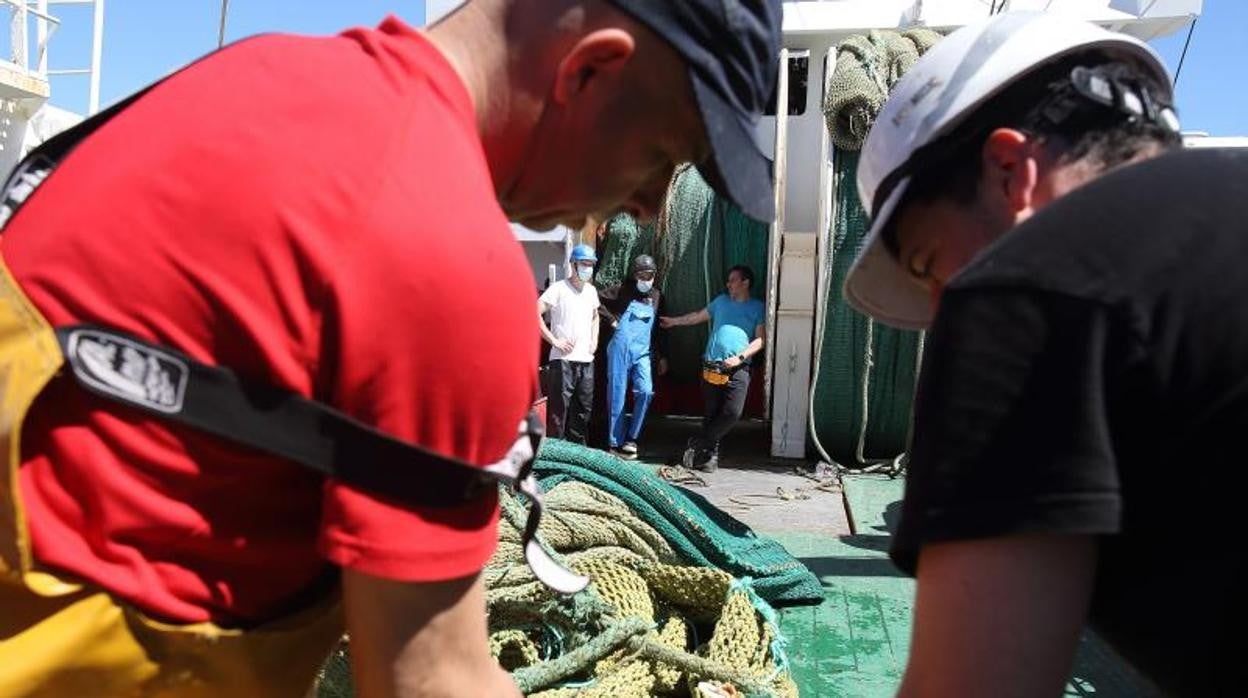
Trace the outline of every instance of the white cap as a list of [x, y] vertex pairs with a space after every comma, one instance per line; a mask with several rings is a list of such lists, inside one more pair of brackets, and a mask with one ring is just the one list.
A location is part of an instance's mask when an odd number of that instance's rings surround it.
[[909, 175], [900, 177], [877, 209], [873, 210], [877, 191], [889, 176], [904, 166], [916, 150], [950, 133], [992, 97], [1030, 73], [1072, 53], [1097, 49], [1120, 59], [1135, 62], [1156, 75], [1167, 91], [1159, 98], [1171, 103], [1170, 82], [1161, 60], [1151, 48], [1133, 37], [1105, 30], [1089, 23], [1050, 13], [1018, 12], [1001, 14], [955, 31], [928, 51], [896, 85], [869, 134], [861, 154], [856, 178], [862, 204], [873, 220], [864, 247], [848, 272], [844, 293], [851, 306], [885, 324], [905, 329], [923, 329], [931, 322], [930, 298], [886, 248], [880, 236], [911, 184]]

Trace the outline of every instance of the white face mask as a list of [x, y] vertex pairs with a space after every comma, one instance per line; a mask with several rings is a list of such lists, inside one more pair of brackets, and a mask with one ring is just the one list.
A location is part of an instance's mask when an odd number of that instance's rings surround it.
[[644, 293], [648, 293], [652, 289], [653, 285], [653, 280], [637, 280], [637, 288], [639, 292]]
[[585, 267], [578, 265], [577, 268], [577, 274], [579, 279], [584, 282], [588, 282], [591, 280], [593, 273], [593, 267]]

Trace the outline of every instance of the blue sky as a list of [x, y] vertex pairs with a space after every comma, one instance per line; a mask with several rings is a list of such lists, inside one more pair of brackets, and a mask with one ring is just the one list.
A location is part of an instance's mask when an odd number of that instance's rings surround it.
[[[107, 0], [101, 94], [105, 105], [137, 89], [216, 46], [220, 0]], [[1248, 0], [1205, 0], [1178, 83], [1178, 101], [1185, 130], [1203, 130], [1215, 135], [1248, 135]], [[415, 25], [424, 23], [424, 0], [231, 0], [226, 40], [266, 31], [330, 33], [352, 25], [373, 25], [391, 11]], [[64, 6], [56, 9], [65, 23], [51, 44], [52, 68], [85, 67], [89, 60], [90, 9], [86, 6]], [[53, 103], [75, 111], [84, 112], [87, 92], [85, 77], [67, 76], [53, 78]], [[1187, 30], [1153, 42], [1172, 72], [1177, 68]]]
[[[1204, 131], [1216, 136], [1248, 136], [1248, 0], [1204, 0], [1202, 13], [1196, 23], [1186, 58], [1178, 78], [1177, 101], [1184, 130]], [[1174, 76], [1188, 31], [1184, 30], [1153, 42]]]
[[[101, 105], [109, 104], [217, 47], [221, 0], [106, 0], [101, 82]], [[226, 42], [254, 34], [275, 31], [317, 34], [334, 33], [351, 26], [374, 25], [390, 13], [418, 26], [424, 23], [425, 0], [229, 0]], [[87, 67], [90, 61], [91, 6], [67, 6], [53, 8], [64, 23], [50, 43], [49, 64], [52, 69]], [[87, 103], [87, 79], [83, 76], [53, 76], [52, 81], [52, 104], [83, 114]]]

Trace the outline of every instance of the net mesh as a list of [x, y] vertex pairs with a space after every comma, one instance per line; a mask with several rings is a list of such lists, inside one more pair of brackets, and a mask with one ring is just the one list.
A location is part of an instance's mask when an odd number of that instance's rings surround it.
[[[835, 213], [832, 223], [832, 255], [823, 255], [830, 280], [824, 301], [827, 314], [813, 403], [813, 423], [820, 442], [833, 458], [846, 466], [860, 465], [857, 451], [861, 440], [866, 460], [890, 458], [906, 450], [911, 407], [917, 372], [919, 333], [894, 329], [870, 322], [868, 318], [850, 307], [841, 292], [849, 267], [861, 248], [870, 223], [859, 201], [855, 176], [859, 153], [837, 149], [835, 155]], [[865, 435], [863, 431], [864, 405], [863, 380], [867, 380]]]
[[[484, 570], [491, 652], [526, 694], [548, 698], [615, 698], [621, 696], [705, 696], [699, 685], [713, 684], [726, 694], [794, 698], [799, 693], [789, 673], [786, 641], [779, 631], [775, 606], [820, 603], [825, 593], [817, 577], [773, 540], [765, 539], [694, 494], [671, 485], [643, 466], [623, 463], [601, 452], [554, 439], [543, 444], [534, 472], [542, 482], [547, 510], [539, 529], [540, 541], [572, 567], [592, 579], [591, 587], [573, 596], [557, 596], [536, 580], [523, 558], [522, 539], [527, 513], [525, 506], [503, 489], [498, 549]], [[343, 642], [323, 671], [317, 693], [322, 698], [351, 696], [349, 644]]]

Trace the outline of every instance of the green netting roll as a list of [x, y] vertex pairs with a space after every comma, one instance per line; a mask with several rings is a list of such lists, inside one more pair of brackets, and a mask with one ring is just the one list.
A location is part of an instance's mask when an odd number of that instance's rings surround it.
[[[662, 274], [661, 289], [665, 295], [667, 312], [673, 316], [702, 309], [722, 286], [722, 236], [716, 233], [713, 216], [715, 195], [692, 167], [680, 170], [669, 190], [655, 256]], [[701, 356], [708, 337], [706, 325], [700, 325], [669, 332], [669, 369], [676, 380], [696, 380], [701, 371]]]
[[719, 198], [718, 203], [721, 210], [724, 245], [724, 260], [726, 264], [724, 281], [726, 282], [727, 268], [737, 264], [746, 264], [753, 270], [755, 277], [751, 287], [752, 296], [765, 302], [768, 285], [768, 261], [770, 226], [751, 219], [729, 202]]
[[869, 363], [866, 430], [863, 456], [867, 459], [890, 458], [906, 450], [909, 431], [911, 407], [917, 371], [916, 361], [919, 349], [919, 332], [898, 330], [875, 323], [851, 308], [844, 299], [842, 289], [849, 267], [861, 248], [869, 228], [868, 216], [859, 203], [855, 176], [859, 153], [837, 149], [835, 153], [835, 212], [831, 231], [833, 251], [825, 306], [827, 311], [813, 404], [813, 423], [819, 440], [830, 456], [840, 463], [851, 466], [857, 465], [857, 450], [863, 423], [863, 377]]
[[652, 254], [655, 231], [655, 224], [639, 224], [633, 217], [621, 213], [607, 222], [607, 233], [603, 247], [599, 252], [600, 261], [597, 265], [594, 282], [597, 287], [604, 288], [622, 283], [628, 277], [633, 259], [640, 254]]

